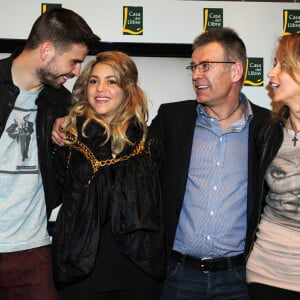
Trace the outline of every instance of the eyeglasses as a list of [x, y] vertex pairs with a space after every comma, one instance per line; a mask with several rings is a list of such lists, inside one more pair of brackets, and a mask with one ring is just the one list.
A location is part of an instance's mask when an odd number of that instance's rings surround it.
[[224, 63], [225, 64], [234, 64], [237, 62], [227, 61], [202, 61], [201, 63], [195, 64], [191, 63], [190, 65], [185, 68], [189, 70], [193, 73], [194, 73], [196, 69], [200, 72], [202, 73], [206, 72], [211, 69], [212, 64]]

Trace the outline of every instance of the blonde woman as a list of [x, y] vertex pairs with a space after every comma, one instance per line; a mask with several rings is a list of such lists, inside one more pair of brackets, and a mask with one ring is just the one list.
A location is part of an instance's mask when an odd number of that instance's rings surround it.
[[279, 110], [278, 114], [274, 111], [272, 120], [264, 123], [258, 135], [258, 142], [261, 158], [259, 178], [260, 182], [259, 186], [261, 198], [261, 213], [257, 211], [257, 219], [260, 220], [253, 248], [247, 263], [247, 280], [250, 285], [251, 298], [256, 300], [265, 299], [278, 300], [300, 299], [300, 185], [300, 73], [300, 34], [281, 36], [276, 53], [274, 68], [268, 73], [270, 92], [273, 107]]
[[146, 96], [138, 84], [138, 71], [132, 59], [124, 53], [109, 51], [100, 53], [86, 67], [76, 82], [72, 95], [73, 105], [63, 124], [63, 130], [66, 136], [65, 146], [55, 148], [53, 158], [57, 167], [58, 179], [64, 187], [62, 206], [57, 219], [53, 239], [54, 273], [55, 281], [60, 291], [60, 299], [121, 299], [158, 299], [156, 294], [159, 281], [164, 277], [165, 255], [160, 186], [158, 175], [161, 153], [159, 142], [147, 136], [147, 116], [148, 112]]

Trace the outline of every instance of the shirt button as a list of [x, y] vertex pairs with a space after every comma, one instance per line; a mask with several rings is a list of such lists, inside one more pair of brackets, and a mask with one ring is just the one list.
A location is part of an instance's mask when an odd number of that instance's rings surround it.
[[215, 185], [213, 188], [213, 190], [217, 190], [217, 186]]
[[211, 238], [209, 234], [207, 237], [207, 240], [210, 240]]
[[214, 214], [214, 212], [212, 211], [210, 211], [210, 215], [213, 216]]

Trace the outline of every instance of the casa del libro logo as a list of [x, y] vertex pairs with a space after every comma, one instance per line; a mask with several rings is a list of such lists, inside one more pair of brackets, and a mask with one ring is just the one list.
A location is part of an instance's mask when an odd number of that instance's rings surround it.
[[143, 35], [143, 7], [131, 6], [123, 6], [123, 26], [122, 31], [123, 35]]
[[300, 32], [300, 10], [283, 10], [283, 31], [282, 35], [293, 34]]
[[249, 57], [248, 56], [247, 61], [244, 84], [246, 86], [263, 86], [264, 84], [264, 79], [263, 62], [263, 58], [257, 57]]
[[221, 8], [204, 8], [203, 11], [203, 31], [205, 32], [211, 29], [215, 28], [219, 28], [223, 27], [223, 9]]

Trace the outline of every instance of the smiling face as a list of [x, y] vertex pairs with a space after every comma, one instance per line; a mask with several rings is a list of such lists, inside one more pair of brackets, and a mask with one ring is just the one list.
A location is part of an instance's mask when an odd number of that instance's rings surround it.
[[[239, 92], [239, 83], [240, 75], [237, 79], [233, 71], [235, 64], [211, 63], [208, 71], [202, 72], [196, 68], [192, 76], [194, 90], [196, 94], [196, 98], [197, 102], [207, 105], [215, 105], [226, 102], [228, 98], [230, 98], [233, 93], [236, 93], [236, 89], [237, 87]], [[224, 51], [221, 45], [215, 41], [194, 49], [192, 56], [192, 64], [196, 65], [202, 62], [219, 61], [228, 61], [224, 56]]]
[[99, 62], [95, 64], [88, 79], [87, 92], [88, 101], [93, 108], [98, 114], [103, 116], [106, 120], [109, 123], [119, 111], [122, 104], [124, 100], [124, 92], [121, 88], [117, 83], [117, 79], [113, 70], [110, 66], [104, 63]]
[[53, 46], [49, 47], [49, 51], [45, 50], [45, 67], [41, 68], [37, 71], [37, 75], [41, 83], [45, 85], [48, 85], [56, 89], [61, 88], [64, 83], [69, 79], [74, 77], [74, 76], [78, 77], [80, 74], [81, 65], [84, 60], [86, 56], [88, 51], [86, 47], [80, 44], [74, 44], [66, 51], [62, 52], [55, 50]]
[[[285, 63], [280, 61], [280, 58], [276, 54], [275, 62], [274, 66], [268, 74], [268, 77], [270, 81], [269, 84], [271, 89], [270, 94], [272, 101], [276, 103], [280, 102], [290, 107], [296, 104], [300, 105], [300, 75], [294, 72], [294, 79], [291, 75]], [[298, 61], [299, 68], [300, 70], [300, 64]]]

